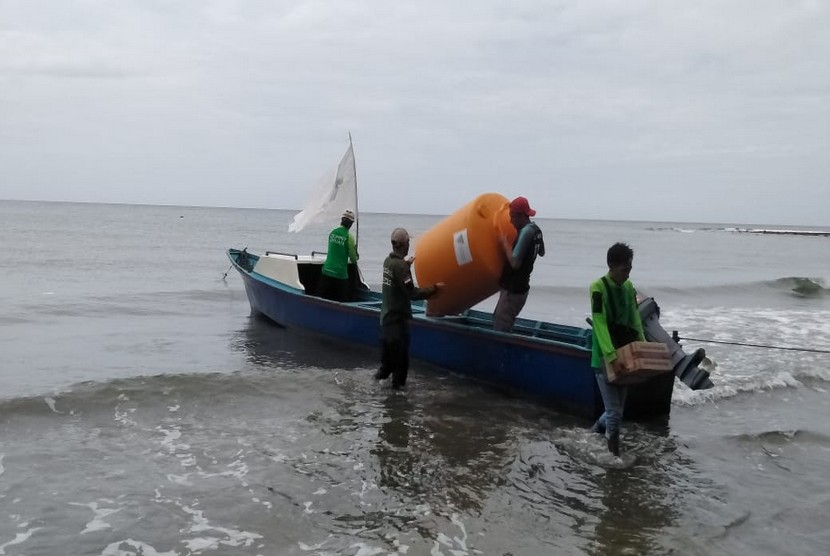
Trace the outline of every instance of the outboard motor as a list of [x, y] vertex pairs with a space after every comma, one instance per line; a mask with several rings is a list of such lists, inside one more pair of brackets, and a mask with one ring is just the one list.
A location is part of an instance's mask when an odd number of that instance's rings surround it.
[[691, 355], [687, 355], [674, 337], [670, 336], [659, 322], [660, 310], [653, 298], [645, 297], [640, 301], [638, 306], [646, 339], [650, 341], [664, 343], [670, 351], [675, 375], [693, 390], [699, 390], [711, 388], [713, 384], [707, 371], [698, 367], [705, 356], [705, 351], [701, 348], [696, 349]]

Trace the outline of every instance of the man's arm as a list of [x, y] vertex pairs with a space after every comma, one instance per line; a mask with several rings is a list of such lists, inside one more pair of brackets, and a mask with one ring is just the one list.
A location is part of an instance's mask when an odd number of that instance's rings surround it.
[[436, 293], [439, 288], [437, 284], [429, 287], [423, 288], [416, 287], [411, 273], [409, 261], [405, 261], [401, 264], [397, 264], [394, 269], [394, 275], [402, 290], [406, 293], [410, 300], [414, 300], [427, 299]]
[[608, 362], [613, 362], [617, 357], [608, 328], [608, 324], [605, 311], [604, 293], [598, 284], [593, 284], [590, 289], [592, 329], [603, 357]]
[[631, 313], [630, 318], [638, 335], [640, 341], [646, 341], [644, 330], [637, 302], [636, 291], [631, 283], [628, 283], [631, 299]]
[[352, 262], [357, 263], [359, 256], [357, 252], [355, 239], [353, 235], [349, 233], [348, 236], [347, 246], [348, 250], [348, 254], [349, 258]]
[[525, 258], [532, 242], [533, 237], [533, 233], [530, 229], [531, 225], [525, 225], [519, 233], [515, 247], [511, 247], [505, 236], [501, 236], [502, 245], [509, 264], [514, 269], [518, 269], [521, 265]]

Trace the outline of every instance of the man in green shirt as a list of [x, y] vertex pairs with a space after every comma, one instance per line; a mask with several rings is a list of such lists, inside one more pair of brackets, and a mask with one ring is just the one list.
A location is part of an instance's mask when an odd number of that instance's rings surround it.
[[608, 382], [604, 367], [605, 362], [611, 364], [617, 373], [625, 370], [622, 361], [617, 359], [616, 349], [634, 341], [646, 341], [636, 299], [636, 291], [629, 278], [633, 261], [633, 250], [625, 243], [616, 243], [608, 249], [607, 256], [608, 273], [590, 285], [591, 315], [593, 333], [591, 362], [603, 401], [605, 410], [592, 428], [594, 432], [606, 434], [609, 452], [619, 457], [619, 434], [627, 391], [626, 387]]
[[410, 238], [408, 232], [402, 228], [396, 228], [391, 235], [392, 251], [383, 263], [382, 306], [380, 315], [382, 356], [380, 369], [375, 375], [375, 379], [382, 380], [392, 375], [392, 389], [399, 389], [404, 386], [407, 378], [409, 362], [409, 322], [412, 318], [411, 301], [419, 299], [425, 299], [436, 294], [445, 283], [440, 282], [430, 287], [420, 288], [414, 285], [410, 268], [414, 258], [408, 257]]
[[355, 220], [354, 213], [350, 210], [346, 210], [341, 217], [341, 224], [330, 232], [328, 239], [327, 257], [322, 269], [317, 291], [317, 295], [326, 299], [342, 302], [350, 300], [350, 283], [348, 271], [348, 262], [357, 263], [359, 257], [356, 248], [356, 241], [349, 231]]

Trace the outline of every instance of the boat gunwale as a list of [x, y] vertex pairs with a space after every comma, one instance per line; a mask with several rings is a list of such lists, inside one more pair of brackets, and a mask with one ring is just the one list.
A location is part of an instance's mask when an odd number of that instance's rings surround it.
[[[468, 319], [467, 315], [455, 315], [447, 317], [432, 317], [421, 312], [413, 314], [412, 325], [426, 328], [441, 329], [449, 329], [456, 333], [474, 336], [491, 336], [498, 341], [550, 352], [589, 357], [592, 349], [578, 343], [551, 339], [538, 336], [498, 331], [492, 329], [456, 322], [450, 319]], [[234, 267], [252, 279], [277, 288], [287, 294], [300, 297], [306, 302], [326, 307], [339, 312], [350, 313], [380, 313], [379, 301], [338, 302], [310, 295], [305, 291], [256, 272], [247, 270], [239, 264], [233, 254], [242, 252], [232, 248], [228, 250], [228, 255]], [[548, 321], [534, 320], [535, 323], [557, 324]], [[247, 256], [258, 260], [259, 256], [245, 252]], [[279, 253], [291, 257], [290, 254]]]

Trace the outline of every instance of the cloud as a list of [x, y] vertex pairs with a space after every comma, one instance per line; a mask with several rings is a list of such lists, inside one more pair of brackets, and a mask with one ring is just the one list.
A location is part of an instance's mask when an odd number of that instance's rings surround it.
[[[53, 2], [0, 0], [5, 17], [0, 33], [0, 197], [295, 208], [301, 205], [304, 190], [342, 154], [347, 130], [355, 136], [363, 209], [393, 212], [449, 212], [485, 190], [527, 195], [549, 217], [687, 219], [688, 210], [666, 200], [678, 195], [706, 219], [751, 222], [766, 218], [828, 224], [827, 217], [810, 199], [823, 192], [830, 167], [825, 155], [830, 145], [829, 9], [821, 2], [760, 1], [673, 3], [654, 1], [482, 1], [467, 5], [426, 0], [384, 3], [363, 1], [200, 2]], [[782, 216], [777, 198], [795, 190], [802, 192]], [[586, 190], [606, 200], [603, 210], [585, 200]], [[746, 199], [750, 183], [758, 194]]]

